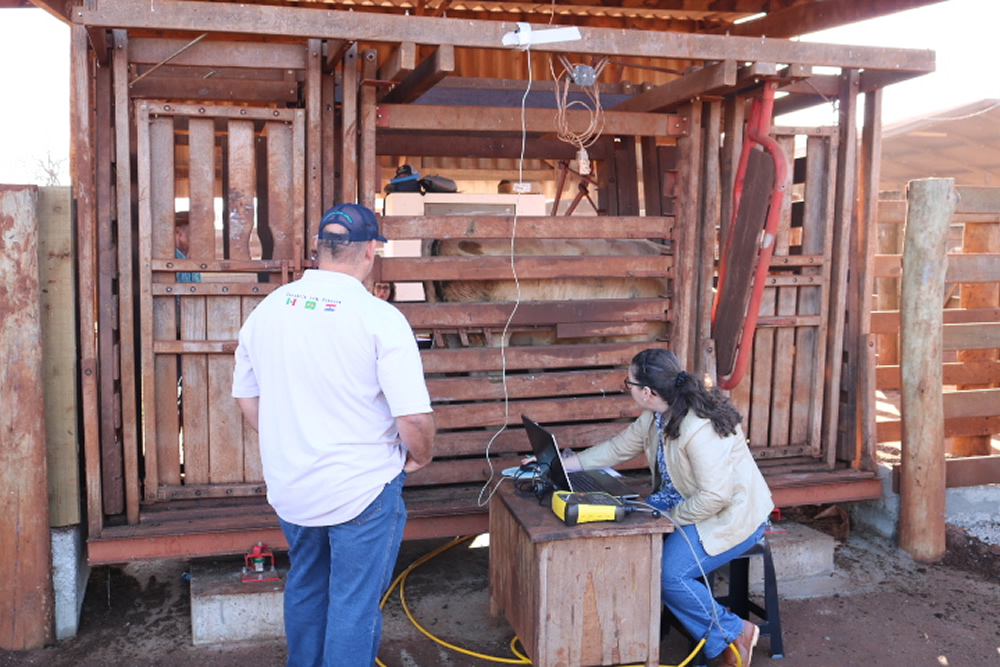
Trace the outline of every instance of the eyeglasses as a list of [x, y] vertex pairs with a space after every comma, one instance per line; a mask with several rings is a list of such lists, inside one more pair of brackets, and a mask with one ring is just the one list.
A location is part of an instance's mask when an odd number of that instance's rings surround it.
[[633, 386], [634, 387], [641, 388], [643, 385], [639, 383], [632, 381], [626, 376], [623, 382], [623, 391], [629, 392]]

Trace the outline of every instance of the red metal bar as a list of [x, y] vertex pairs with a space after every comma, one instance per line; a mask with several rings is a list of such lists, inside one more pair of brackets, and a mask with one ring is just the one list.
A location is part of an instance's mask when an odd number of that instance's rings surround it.
[[[782, 202], [785, 194], [788, 171], [788, 159], [781, 147], [769, 134], [776, 86], [776, 82], [767, 82], [760, 98], [755, 100], [747, 126], [747, 136], [741, 153], [739, 179], [745, 176], [745, 159], [752, 144], [759, 144], [771, 155], [775, 165], [775, 181], [771, 196], [765, 228], [754, 277], [751, 295], [747, 307], [736, 359], [732, 373], [727, 377], [719, 379], [719, 388], [731, 389], [741, 381], [748, 363], [767, 274], [775, 243], [777, 230], [780, 223]], [[722, 289], [724, 267], [720, 266], [719, 287], [716, 294], [716, 304]], [[715, 315], [713, 306], [713, 323]]]

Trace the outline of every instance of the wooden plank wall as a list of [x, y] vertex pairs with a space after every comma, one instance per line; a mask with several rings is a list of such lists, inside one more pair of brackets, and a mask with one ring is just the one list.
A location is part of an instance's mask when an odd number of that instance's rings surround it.
[[[979, 443], [981, 449], [964, 455], [981, 456], [990, 454], [990, 440], [1000, 433], [1000, 278], [1000, 188], [976, 187], [958, 187], [959, 200], [952, 222], [946, 279], [949, 289], [942, 297], [943, 328], [944, 437]], [[898, 280], [901, 274], [900, 228], [905, 219], [905, 201], [881, 201], [879, 205], [879, 234], [882, 244], [874, 265], [879, 291], [876, 297], [880, 309], [872, 313], [872, 331], [877, 335], [879, 360], [876, 377], [876, 388], [891, 401], [900, 389], [900, 369], [897, 358], [899, 323], [898, 298]], [[886, 415], [876, 424], [879, 443], [899, 442], [901, 435], [899, 416]], [[950, 474], [949, 487], [977, 482], [981, 476]]]
[[77, 321], [75, 309], [76, 283], [72, 258], [76, 252], [73, 235], [71, 190], [67, 187], [41, 187], [38, 198], [38, 239], [41, 331], [43, 336], [43, 372], [45, 391], [45, 412], [49, 507], [49, 520], [52, 527], [80, 524], [82, 516], [81, 498], [79, 492], [81, 482], [77, 395], [76, 391], [77, 361], [76, 329]]

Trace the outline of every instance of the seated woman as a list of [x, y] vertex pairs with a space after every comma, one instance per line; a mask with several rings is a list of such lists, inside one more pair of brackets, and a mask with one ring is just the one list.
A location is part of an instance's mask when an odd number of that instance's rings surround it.
[[662, 601], [694, 638], [706, 637], [705, 652], [711, 659], [721, 655], [722, 664], [748, 666], [760, 629], [719, 605], [705, 585], [696, 579], [738, 557], [760, 540], [773, 507], [770, 491], [749, 450], [736, 408], [715, 388], [708, 390], [702, 381], [683, 370], [673, 352], [655, 348], [642, 351], [633, 358], [624, 386], [644, 412], [623, 433], [579, 453], [579, 464], [586, 469], [617, 465], [645, 452], [653, 475], [654, 491], [647, 501], [668, 514], [678, 528], [664, 539], [662, 563]]

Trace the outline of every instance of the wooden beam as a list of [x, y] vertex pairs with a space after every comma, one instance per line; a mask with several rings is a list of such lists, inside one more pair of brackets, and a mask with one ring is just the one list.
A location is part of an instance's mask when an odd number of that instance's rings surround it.
[[[1000, 483], [1000, 456], [990, 455], [947, 459], [945, 463], [945, 488], [957, 488], [971, 486], [980, 486]], [[893, 478], [893, 491], [899, 493], [901, 466], [897, 465], [892, 468]]]
[[455, 71], [455, 62], [454, 45], [443, 45], [439, 47], [414, 70], [382, 98], [382, 103], [393, 104], [403, 104], [415, 101], [439, 82]]
[[[523, 131], [546, 134], [554, 132], [557, 126], [557, 111], [546, 109], [525, 109], [523, 115], [519, 108], [503, 109], [493, 108], [488, 117], [484, 117], [481, 107], [450, 107], [431, 105], [408, 105], [384, 104], [379, 106], [379, 127], [383, 129], [421, 131], [501, 133], [518, 134]], [[654, 114], [608, 111], [604, 117], [604, 135], [639, 136], [684, 136], [688, 130], [687, 117], [681, 114]], [[589, 121], [590, 111], [570, 110], [565, 113], [570, 127], [585, 127]]]
[[699, 69], [681, 78], [639, 94], [611, 108], [614, 111], [649, 112], [668, 110], [701, 95], [715, 95], [727, 90], [736, 84], [737, 76], [737, 65], [735, 61], [728, 60]]
[[[344, 39], [372, 42], [433, 44], [510, 50], [502, 45], [502, 36], [517, 29], [516, 23], [480, 20], [459, 20], [294, 7], [167, 0], [138, 4], [130, 0], [102, 0], [97, 7], [74, 9], [72, 20], [80, 25], [202, 32], [207, 24], [218, 32], [303, 38]], [[865, 69], [888, 69], [902, 71], [934, 71], [934, 52], [929, 50], [834, 45], [773, 39], [701, 34], [611, 30], [585, 27], [580, 29], [582, 40], [532, 46], [534, 52], [573, 53], [614, 53], [619, 57], [671, 58], [697, 60], [736, 60], [793, 63]]]
[[405, 42], [398, 45], [390, 54], [383, 64], [379, 67], [377, 77], [381, 81], [393, 81], [398, 82], [403, 81], [417, 66], [417, 45], [412, 42]]
[[[521, 156], [522, 142], [520, 137], [491, 136], [472, 134], [449, 133], [449, 141], [442, 141], [441, 137], [434, 135], [416, 135], [404, 132], [393, 132], [383, 131], [376, 134], [376, 151], [378, 155], [398, 155], [430, 157], [505, 158], [517, 159]], [[571, 144], [556, 139], [537, 138], [526, 143], [523, 148], [525, 159], [573, 160], [577, 149]], [[592, 152], [591, 159], [600, 159]]]
[[191, 43], [191, 39], [177, 39], [136, 37], [129, 40], [128, 57], [131, 64], [153, 65], [168, 61], [173, 65], [192, 67], [232, 68], [256, 70], [265, 69], [304, 70], [306, 66], [306, 50], [302, 44], [297, 44], [204, 39], [186, 48]]
[[17, 651], [40, 648], [52, 642], [54, 629], [46, 455], [46, 429], [44, 405], [43, 348], [39, 306], [37, 187], [33, 186], [0, 186], [0, 237], [13, 240], [0, 255], [0, 291], [4, 296], [0, 309], [0, 391], [8, 408], [0, 411], [0, 528], [0, 540], [7, 555], [7, 571], [0, 581], [0, 604], [8, 611], [8, 620], [0, 624], [0, 648]]
[[132, 98], [176, 99], [209, 101], [276, 102], [292, 103], [298, 101], [299, 96], [297, 81], [270, 81], [231, 79], [213, 77], [208, 79], [197, 78], [165, 77], [151, 76], [135, 83], [129, 91]]

